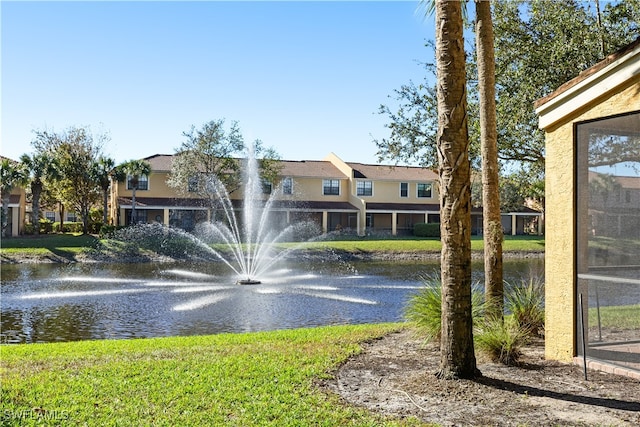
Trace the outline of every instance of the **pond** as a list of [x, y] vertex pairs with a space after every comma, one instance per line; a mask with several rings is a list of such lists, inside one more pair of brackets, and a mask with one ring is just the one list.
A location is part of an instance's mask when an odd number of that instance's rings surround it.
[[[261, 278], [262, 284], [238, 286], [220, 263], [80, 264], [69, 265], [45, 264], [2, 265], [2, 315], [1, 322], [2, 340], [6, 343], [22, 343], [196, 335], [230, 332], [244, 332], [343, 324], [357, 324], [401, 321], [407, 300], [423, 285], [422, 277], [438, 271], [438, 261], [376, 262], [292, 262]], [[515, 281], [532, 276], [543, 276], [543, 258], [505, 261], [505, 279]], [[473, 262], [474, 280], [482, 279], [482, 262]]]

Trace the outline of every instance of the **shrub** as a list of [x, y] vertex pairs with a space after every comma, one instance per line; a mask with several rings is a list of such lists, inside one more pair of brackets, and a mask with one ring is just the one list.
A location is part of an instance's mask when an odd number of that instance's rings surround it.
[[529, 332], [519, 326], [514, 317], [506, 317], [503, 322], [502, 319], [485, 319], [479, 323], [474, 332], [474, 341], [478, 349], [489, 356], [492, 361], [501, 363], [510, 366], [519, 364], [519, 359], [522, 354], [521, 349], [527, 342]]
[[104, 224], [100, 221], [93, 222], [93, 221], [89, 223], [89, 233], [94, 234], [98, 234], [103, 226]]
[[54, 222], [53, 225], [53, 231], [57, 233], [79, 233], [83, 232], [83, 222], [64, 222], [62, 230], [60, 227], [60, 222]]
[[42, 234], [47, 234], [51, 233], [54, 229], [54, 224], [52, 221], [45, 219], [40, 219], [39, 222], [39, 233]]
[[417, 237], [440, 237], [440, 223], [415, 223], [413, 229], [413, 234]]
[[33, 224], [29, 223], [25, 223], [24, 227], [24, 231], [23, 231], [25, 235], [31, 235], [35, 234], [35, 228]]
[[[441, 333], [441, 312], [442, 284], [438, 274], [434, 273], [423, 278], [425, 286], [409, 300], [404, 313], [405, 318], [416, 326], [420, 332], [424, 334], [427, 341], [439, 340]], [[475, 324], [482, 317], [484, 304], [483, 299], [483, 295], [479, 288], [479, 284], [474, 284], [472, 291], [472, 316]]]
[[544, 283], [540, 277], [523, 280], [517, 284], [507, 284], [505, 291], [505, 308], [506, 312], [512, 315], [516, 324], [530, 335], [536, 336], [540, 336], [544, 335], [544, 326], [545, 322], [544, 313]]
[[102, 224], [98, 232], [100, 238], [105, 239], [103, 238], [109, 237], [112, 233], [116, 231], [116, 226], [107, 224]]

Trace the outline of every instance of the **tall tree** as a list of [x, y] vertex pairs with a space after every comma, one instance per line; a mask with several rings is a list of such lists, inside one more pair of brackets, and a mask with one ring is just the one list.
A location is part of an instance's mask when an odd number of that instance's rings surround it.
[[[533, 102], [577, 75], [582, 70], [601, 60], [601, 41], [604, 36], [608, 54], [633, 41], [639, 32], [640, 0], [619, 0], [607, 3], [602, 11], [603, 34], [595, 31], [596, 21], [593, 3], [570, 0], [534, 0], [528, 1], [492, 0], [495, 38], [498, 154], [500, 160], [525, 169], [528, 175], [543, 178], [545, 152], [543, 132], [538, 129], [538, 118], [534, 111]], [[379, 113], [388, 116], [390, 137], [374, 140], [381, 160], [387, 158], [397, 161], [416, 162], [429, 167], [435, 164], [435, 137], [437, 125], [435, 86], [432, 81], [433, 66], [426, 62], [424, 82], [407, 84], [396, 90], [390, 105], [381, 105]], [[479, 109], [475, 97], [469, 97], [469, 111], [472, 167], [479, 166], [479, 150], [475, 132]], [[474, 95], [478, 82], [474, 72], [475, 62], [468, 63], [469, 94]], [[522, 191], [539, 189], [542, 183], [529, 187], [530, 181], [522, 181]], [[526, 196], [539, 198], [539, 194], [533, 193]], [[469, 55], [470, 61], [478, 55]], [[431, 48], [432, 43], [428, 42], [426, 47]], [[424, 1], [428, 6], [432, 1]]]
[[61, 205], [61, 229], [63, 229], [63, 210], [65, 206], [70, 208], [81, 216], [83, 224], [83, 231], [86, 235], [89, 230], [89, 214], [90, 210], [100, 198], [101, 192], [99, 185], [93, 172], [93, 166], [101, 154], [102, 146], [108, 139], [108, 135], [104, 134], [94, 135], [88, 127], [71, 127], [62, 132], [45, 131], [35, 131], [35, 139], [31, 142], [37, 153], [47, 153], [55, 159], [58, 165], [60, 177], [56, 182], [55, 195]]
[[115, 166], [115, 162], [111, 157], [100, 156], [94, 164], [93, 172], [98, 183], [102, 191], [103, 203], [103, 224], [107, 224], [108, 220], [108, 207], [109, 189], [110, 189]]
[[471, 192], [467, 114], [467, 104], [463, 26], [461, 3], [457, 1], [436, 0], [435, 11], [438, 118], [437, 148], [439, 168], [441, 232], [442, 247], [441, 260], [442, 303], [442, 327], [440, 349], [441, 355], [438, 376], [442, 378], [473, 378], [479, 375], [474, 352], [471, 305]]
[[0, 197], [2, 201], [1, 227], [1, 233], [2, 237], [6, 237], [6, 231], [8, 223], [8, 207], [10, 200], [10, 195], [14, 188], [27, 184], [27, 174], [22, 164], [3, 157], [0, 161]]
[[[208, 189], [208, 180], [216, 179], [223, 183], [230, 194], [238, 189], [241, 181], [240, 176], [242, 164], [239, 157], [245, 154], [245, 144], [238, 123], [234, 121], [227, 129], [223, 119], [209, 121], [197, 130], [193, 125], [189, 132], [182, 133], [187, 138], [177, 151], [172, 164], [172, 169], [167, 184], [181, 194], [195, 194], [208, 202], [210, 208], [214, 209], [217, 205], [218, 201], [215, 194]], [[280, 170], [278, 154], [271, 148], [266, 148], [257, 139], [254, 143], [255, 154], [260, 160], [261, 175], [263, 179], [273, 182]]]
[[137, 223], [136, 210], [136, 191], [139, 189], [141, 178], [150, 176], [151, 170], [151, 165], [146, 160], [130, 160], [118, 166], [121, 172], [117, 175], [125, 177], [128, 186], [132, 191], [132, 207], [130, 223], [133, 225]]
[[525, 167], [531, 166], [539, 170], [544, 169], [544, 132], [538, 128], [538, 118], [534, 109], [534, 101], [550, 93], [585, 70], [603, 59], [602, 44], [606, 46], [605, 56], [632, 42], [638, 36], [640, 9], [640, 0], [609, 1], [602, 12], [601, 20], [604, 31], [598, 31], [595, 3], [572, 0], [501, 0], [493, 2], [495, 39], [499, 135], [499, 151], [501, 159], [522, 161]]
[[46, 182], [53, 182], [59, 177], [57, 164], [54, 158], [46, 152], [35, 153], [31, 157], [27, 154], [23, 154], [20, 159], [28, 176], [29, 185], [31, 193], [32, 212], [31, 213], [31, 223], [33, 224], [35, 234], [39, 235], [40, 203], [40, 199]]
[[476, 18], [475, 30], [479, 99], [479, 115], [480, 123], [482, 191], [485, 291], [485, 296], [487, 312], [490, 316], [502, 318], [504, 305], [502, 244], [503, 234], [501, 219], [501, 211], [499, 181], [499, 167], [497, 149], [497, 133], [495, 87], [495, 67], [493, 27], [491, 13], [491, 3], [487, 0], [475, 0]]

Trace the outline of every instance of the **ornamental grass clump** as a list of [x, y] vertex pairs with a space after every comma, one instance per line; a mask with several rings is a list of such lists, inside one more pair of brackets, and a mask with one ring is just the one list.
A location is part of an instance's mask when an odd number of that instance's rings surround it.
[[[422, 336], [424, 336], [427, 342], [440, 340], [441, 332], [441, 314], [442, 286], [440, 278], [436, 272], [432, 274], [426, 275], [421, 279], [425, 286], [412, 296], [405, 308], [404, 315], [406, 319], [414, 325]], [[479, 284], [474, 284], [472, 291], [472, 316], [475, 324], [483, 315], [484, 306], [482, 293], [479, 289]]]
[[505, 307], [506, 313], [512, 315], [517, 325], [531, 336], [543, 336], [545, 320], [544, 313], [544, 283], [542, 279], [538, 277], [533, 277], [528, 279], [524, 279], [519, 283], [511, 284], [507, 283], [505, 295]]
[[513, 317], [506, 317], [504, 320], [497, 318], [486, 319], [478, 325], [474, 333], [474, 342], [478, 349], [490, 357], [492, 361], [511, 366], [518, 365], [522, 353], [521, 348], [528, 343], [529, 332], [519, 326]]

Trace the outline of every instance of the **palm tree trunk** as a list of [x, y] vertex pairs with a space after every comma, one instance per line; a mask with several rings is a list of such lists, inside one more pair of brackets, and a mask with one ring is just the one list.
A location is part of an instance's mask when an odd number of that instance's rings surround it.
[[34, 231], [35, 235], [39, 235], [40, 230], [39, 229], [39, 216], [40, 198], [42, 190], [42, 186], [32, 182], [31, 188], [32, 194], [32, 208], [31, 221], [34, 226]]
[[132, 203], [131, 218], [131, 222], [130, 220], [131, 225], [135, 225], [136, 221], [135, 208], [136, 210], [136, 187], [138, 186], [134, 186], [132, 190]]
[[59, 203], [59, 207], [60, 225], [60, 233], [63, 233], [64, 231], [64, 217], [65, 207], [63, 203]]
[[107, 224], [108, 217], [108, 213], [107, 208], [108, 210], [108, 197], [109, 195], [108, 190], [104, 190], [103, 193], [103, 225]]
[[475, 378], [478, 374], [474, 352], [471, 309], [471, 205], [469, 149], [467, 119], [466, 80], [461, 3], [457, 1], [437, 0], [435, 9], [436, 15], [436, 44], [438, 119], [437, 149], [438, 153], [440, 184], [440, 205], [442, 246], [441, 263], [442, 298], [442, 322], [440, 366], [438, 374], [439, 378]]
[[6, 191], [2, 198], [2, 202], [1, 235], [3, 238], [6, 237], [6, 232], [8, 224], [9, 203], [10, 201], [10, 191]]
[[485, 296], [487, 315], [502, 319], [504, 305], [502, 244], [503, 234], [500, 211], [499, 176], [497, 153], [497, 135], [495, 89], [495, 72], [494, 41], [490, 2], [486, 0], [476, 0], [476, 43], [480, 112], [480, 124], [482, 163], [483, 225], [484, 247]]

